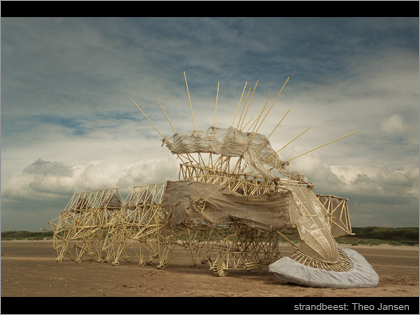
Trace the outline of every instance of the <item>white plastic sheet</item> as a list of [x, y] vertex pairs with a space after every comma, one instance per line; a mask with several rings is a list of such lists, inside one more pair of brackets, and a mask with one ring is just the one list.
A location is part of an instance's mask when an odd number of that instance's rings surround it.
[[282, 280], [305, 286], [327, 288], [341, 288], [376, 287], [379, 282], [379, 277], [373, 268], [362, 255], [351, 249], [340, 247], [340, 249], [350, 260], [353, 268], [346, 272], [338, 272], [309, 267], [299, 263], [288, 257], [284, 257], [269, 266], [269, 271], [273, 273], [276, 277]]

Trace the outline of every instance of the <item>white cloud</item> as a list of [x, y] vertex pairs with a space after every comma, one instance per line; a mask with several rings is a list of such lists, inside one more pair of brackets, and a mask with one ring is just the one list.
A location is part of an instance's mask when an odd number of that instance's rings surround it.
[[404, 123], [401, 116], [399, 115], [393, 115], [387, 119], [383, 119], [380, 124], [381, 128], [381, 129], [390, 134], [398, 134], [403, 132], [407, 130], [407, 126]]
[[72, 177], [73, 171], [70, 167], [61, 162], [56, 162], [46, 161], [39, 159], [27, 167], [23, 171], [24, 174], [34, 174], [46, 176], [48, 175], [64, 177]]
[[174, 156], [172, 160], [160, 160], [153, 162], [138, 161], [127, 164], [110, 161], [93, 161], [86, 165], [75, 165], [69, 166], [62, 162], [54, 161], [52, 162], [39, 159], [25, 168], [21, 174], [3, 182], [2, 185], [2, 198], [11, 201], [18, 201], [22, 199], [28, 200], [32, 199], [52, 198], [56, 199], [74, 193], [99, 190], [111, 188], [121, 188], [127, 190], [133, 186], [162, 183], [168, 180], [177, 180], [178, 170], [178, 162]]
[[340, 180], [344, 185], [341, 186], [343, 193], [357, 194], [361, 196], [370, 196], [373, 198], [387, 197], [410, 198], [419, 198], [419, 178], [418, 167], [408, 166], [403, 170], [399, 171], [379, 166], [356, 166], [352, 165], [342, 166], [331, 166], [332, 171]]
[[[204, 129], [213, 123], [217, 81], [221, 81], [216, 126], [230, 127], [245, 81], [251, 87], [260, 79], [247, 119], [257, 116], [270, 92], [270, 105], [288, 76], [290, 80], [259, 131], [268, 136], [287, 110], [292, 109], [270, 140], [274, 149], [280, 148], [308, 127], [313, 128], [280, 153], [284, 161], [355, 130], [357, 134], [292, 161], [292, 170], [305, 173], [320, 193], [335, 193], [343, 197], [350, 196], [358, 214], [371, 194], [376, 199], [366, 209], [376, 212], [387, 195], [400, 202], [399, 195], [412, 201], [418, 196], [418, 102], [419, 96], [418, 19], [354, 19], [214, 18], [170, 19], [141, 18], [137, 19], [41, 18], [2, 19], [2, 198], [10, 198], [16, 207], [22, 195], [27, 200], [44, 200], [44, 207], [72, 192], [154, 183], [177, 177], [178, 162], [160, 142], [158, 134], [131, 102], [135, 100], [165, 136], [174, 133], [156, 103], [161, 103], [178, 132], [194, 129], [182, 71], [186, 70], [197, 129]], [[17, 209], [3, 203], [3, 214]], [[396, 215], [389, 211], [384, 221]]]

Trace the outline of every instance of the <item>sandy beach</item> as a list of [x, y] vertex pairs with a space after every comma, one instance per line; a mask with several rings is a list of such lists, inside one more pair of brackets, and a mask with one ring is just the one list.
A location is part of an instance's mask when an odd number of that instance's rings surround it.
[[[366, 258], [378, 274], [380, 279], [379, 286], [375, 288], [336, 289], [303, 287], [279, 280], [267, 270], [259, 269], [249, 271], [230, 271], [227, 277], [215, 277], [207, 265], [198, 263], [198, 267], [192, 268], [185, 253], [181, 253], [163, 271], [156, 268], [158, 262], [157, 258], [152, 265], [139, 266], [135, 259], [131, 264], [120, 258], [120, 266], [113, 266], [109, 263], [101, 263], [90, 261], [88, 256], [84, 256], [81, 263], [76, 264], [67, 257], [64, 262], [59, 263], [55, 261], [56, 254], [52, 247], [52, 241], [1, 241], [1, 297], [193, 297], [353, 297], [419, 297], [419, 247], [382, 245], [378, 246], [353, 246], [341, 245], [355, 250]], [[285, 256], [292, 253], [290, 246], [284, 245]]]

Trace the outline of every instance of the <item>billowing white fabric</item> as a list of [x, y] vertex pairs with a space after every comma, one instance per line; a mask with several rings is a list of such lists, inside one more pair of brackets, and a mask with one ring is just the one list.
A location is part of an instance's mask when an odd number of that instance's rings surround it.
[[295, 261], [289, 257], [284, 257], [269, 266], [269, 271], [274, 273], [273, 274], [278, 278], [285, 281], [305, 286], [328, 288], [347, 288], [370, 287], [376, 287], [379, 282], [379, 277], [373, 268], [362, 255], [351, 249], [340, 247], [339, 249], [349, 258], [352, 264], [352, 269], [346, 272], [338, 272], [315, 268], [306, 266]]
[[[188, 181], [168, 181], [162, 205], [170, 216], [172, 225], [176, 226], [188, 220], [199, 223], [204, 222], [212, 226], [226, 222], [233, 218], [253, 228], [271, 232], [291, 227], [296, 224], [302, 241], [298, 249], [321, 262], [334, 263], [338, 261], [338, 247], [331, 233], [324, 213], [317, 213], [315, 209], [322, 206], [310, 188], [306, 188], [295, 186], [290, 190], [285, 188], [280, 192], [249, 196], [242, 195], [227, 188], [207, 183]], [[199, 204], [205, 204], [204, 211], [199, 209]]]
[[277, 164], [279, 172], [286, 174], [284, 168], [287, 162], [282, 162], [274, 150], [265, 136], [261, 134], [245, 133], [240, 131], [233, 127], [225, 128], [209, 127], [207, 131], [200, 130], [177, 133], [170, 137], [164, 137], [162, 141], [170, 150], [173, 154], [194, 153], [209, 153], [218, 154], [235, 157], [243, 157], [250, 168], [265, 178], [271, 180], [275, 178], [272, 174], [265, 170], [263, 163], [275, 167]]
[[[168, 181], [166, 187], [165, 196], [162, 202], [162, 207], [168, 212], [170, 221], [173, 227], [187, 221], [198, 223], [206, 222], [210, 226], [214, 226], [228, 222], [232, 219], [237, 220], [252, 228], [271, 232], [291, 227], [289, 213], [289, 202], [292, 202], [290, 192], [285, 189], [279, 192], [274, 192], [267, 194], [249, 196], [240, 194], [223, 187], [206, 183], [187, 181]], [[198, 205], [205, 205], [203, 209]]]

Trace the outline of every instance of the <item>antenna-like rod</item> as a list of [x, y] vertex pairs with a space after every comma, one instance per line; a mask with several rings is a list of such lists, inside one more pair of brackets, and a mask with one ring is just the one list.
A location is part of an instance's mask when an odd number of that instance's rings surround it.
[[[243, 126], [243, 129], [245, 129], [248, 124], [252, 121], [253, 117], [253, 115], [248, 122]], [[252, 123], [251, 126], [249, 127], [252, 127]]]
[[217, 109], [218, 95], [219, 91], [219, 87], [220, 81], [218, 81], [217, 92], [216, 99], [215, 110], [214, 119], [213, 128], [215, 125], [216, 115]]
[[264, 144], [274, 132], [277, 128], [287, 115], [290, 111], [290, 108], [283, 117], [276, 126], [270, 134], [264, 141], [257, 150], [256, 153], [258, 153], [261, 148], [262, 148]]
[[273, 154], [262, 163], [265, 163], [267, 161], [273, 156], [279, 152], [287, 146], [298, 138], [311, 128], [310, 126], [309, 128], [308, 128], [300, 134], [293, 139], [288, 143], [285, 145], [280, 149]]
[[350, 136], [356, 133], [357, 132], [353, 132], [353, 133], [347, 135], [339, 138], [335, 140], [329, 142], [325, 144], [311, 150], [297, 156], [293, 158], [288, 160], [287, 162], [288, 162], [299, 157], [309, 153], [320, 148], [337, 141], [349, 136]]
[[[258, 121], [258, 116], [257, 119], [252, 122], [252, 124], [251, 124], [246, 132], [249, 132], [253, 126], [255, 126]], [[245, 126], [244, 127], [245, 129]], [[252, 135], [252, 132], [251, 133]]]
[[258, 84], [259, 80], [257, 78], [256, 84], [255, 86], [249, 102], [248, 105], [247, 109], [243, 118], [241, 125], [239, 129], [242, 130], [242, 126], [245, 120], [245, 118], [249, 109], [254, 93]]
[[162, 134], [157, 128], [150, 120], [146, 115], [134, 101], [133, 99], [133, 102], [136, 106], [142, 113], [145, 117], [150, 123], [158, 132], [162, 137], [163, 138], [165, 137]]
[[[216, 118], [217, 106], [218, 99], [219, 87], [220, 81], [218, 81], [217, 92], [216, 97], [215, 112], [214, 116], [213, 131], [212, 136], [211, 145], [212, 147], [212, 143], [214, 136], [214, 130]], [[210, 154], [211, 156], [211, 153]]]
[[194, 118], [193, 111], [191, 103], [190, 95], [188, 87], [188, 85], [186, 75], [184, 70], [184, 76], [186, 84], [187, 91], [189, 100], [190, 107], [192, 115], [193, 122], [194, 126], [194, 131], [196, 131], [195, 122]]
[[247, 95], [247, 96], [245, 100], [244, 106], [241, 113], [238, 123], [236, 130], [237, 128], [239, 131], [239, 126], [241, 122], [243, 113], [244, 113], [244, 109], [245, 109], [248, 98], [251, 88], [250, 87]]
[[[271, 94], [269, 94], [268, 99], [267, 97], [266, 103], [265, 103], [261, 112], [258, 116], [257, 118], [252, 125], [254, 125], [254, 126], [251, 133], [254, 133], [255, 128], [258, 124], [258, 122], [261, 116], [265, 110], [269, 99], [271, 96]], [[253, 137], [252, 138], [253, 140]]]
[[231, 126], [233, 127], [234, 122], [236, 118], [237, 113], [241, 103], [246, 87], [247, 83], [246, 81], [241, 97], [240, 100], [238, 104], [237, 109], [235, 113], [234, 119]]
[[163, 108], [159, 102], [158, 103], [162, 111], [170, 124], [175, 133], [177, 133], [171, 122], [165, 112]]
[[265, 119], [275, 103], [277, 99], [281, 93], [287, 83], [290, 78], [289, 76], [286, 81], [276, 97], [266, 114], [261, 122], [259, 126], [255, 132], [255, 133], [258, 132], [258, 131]]

